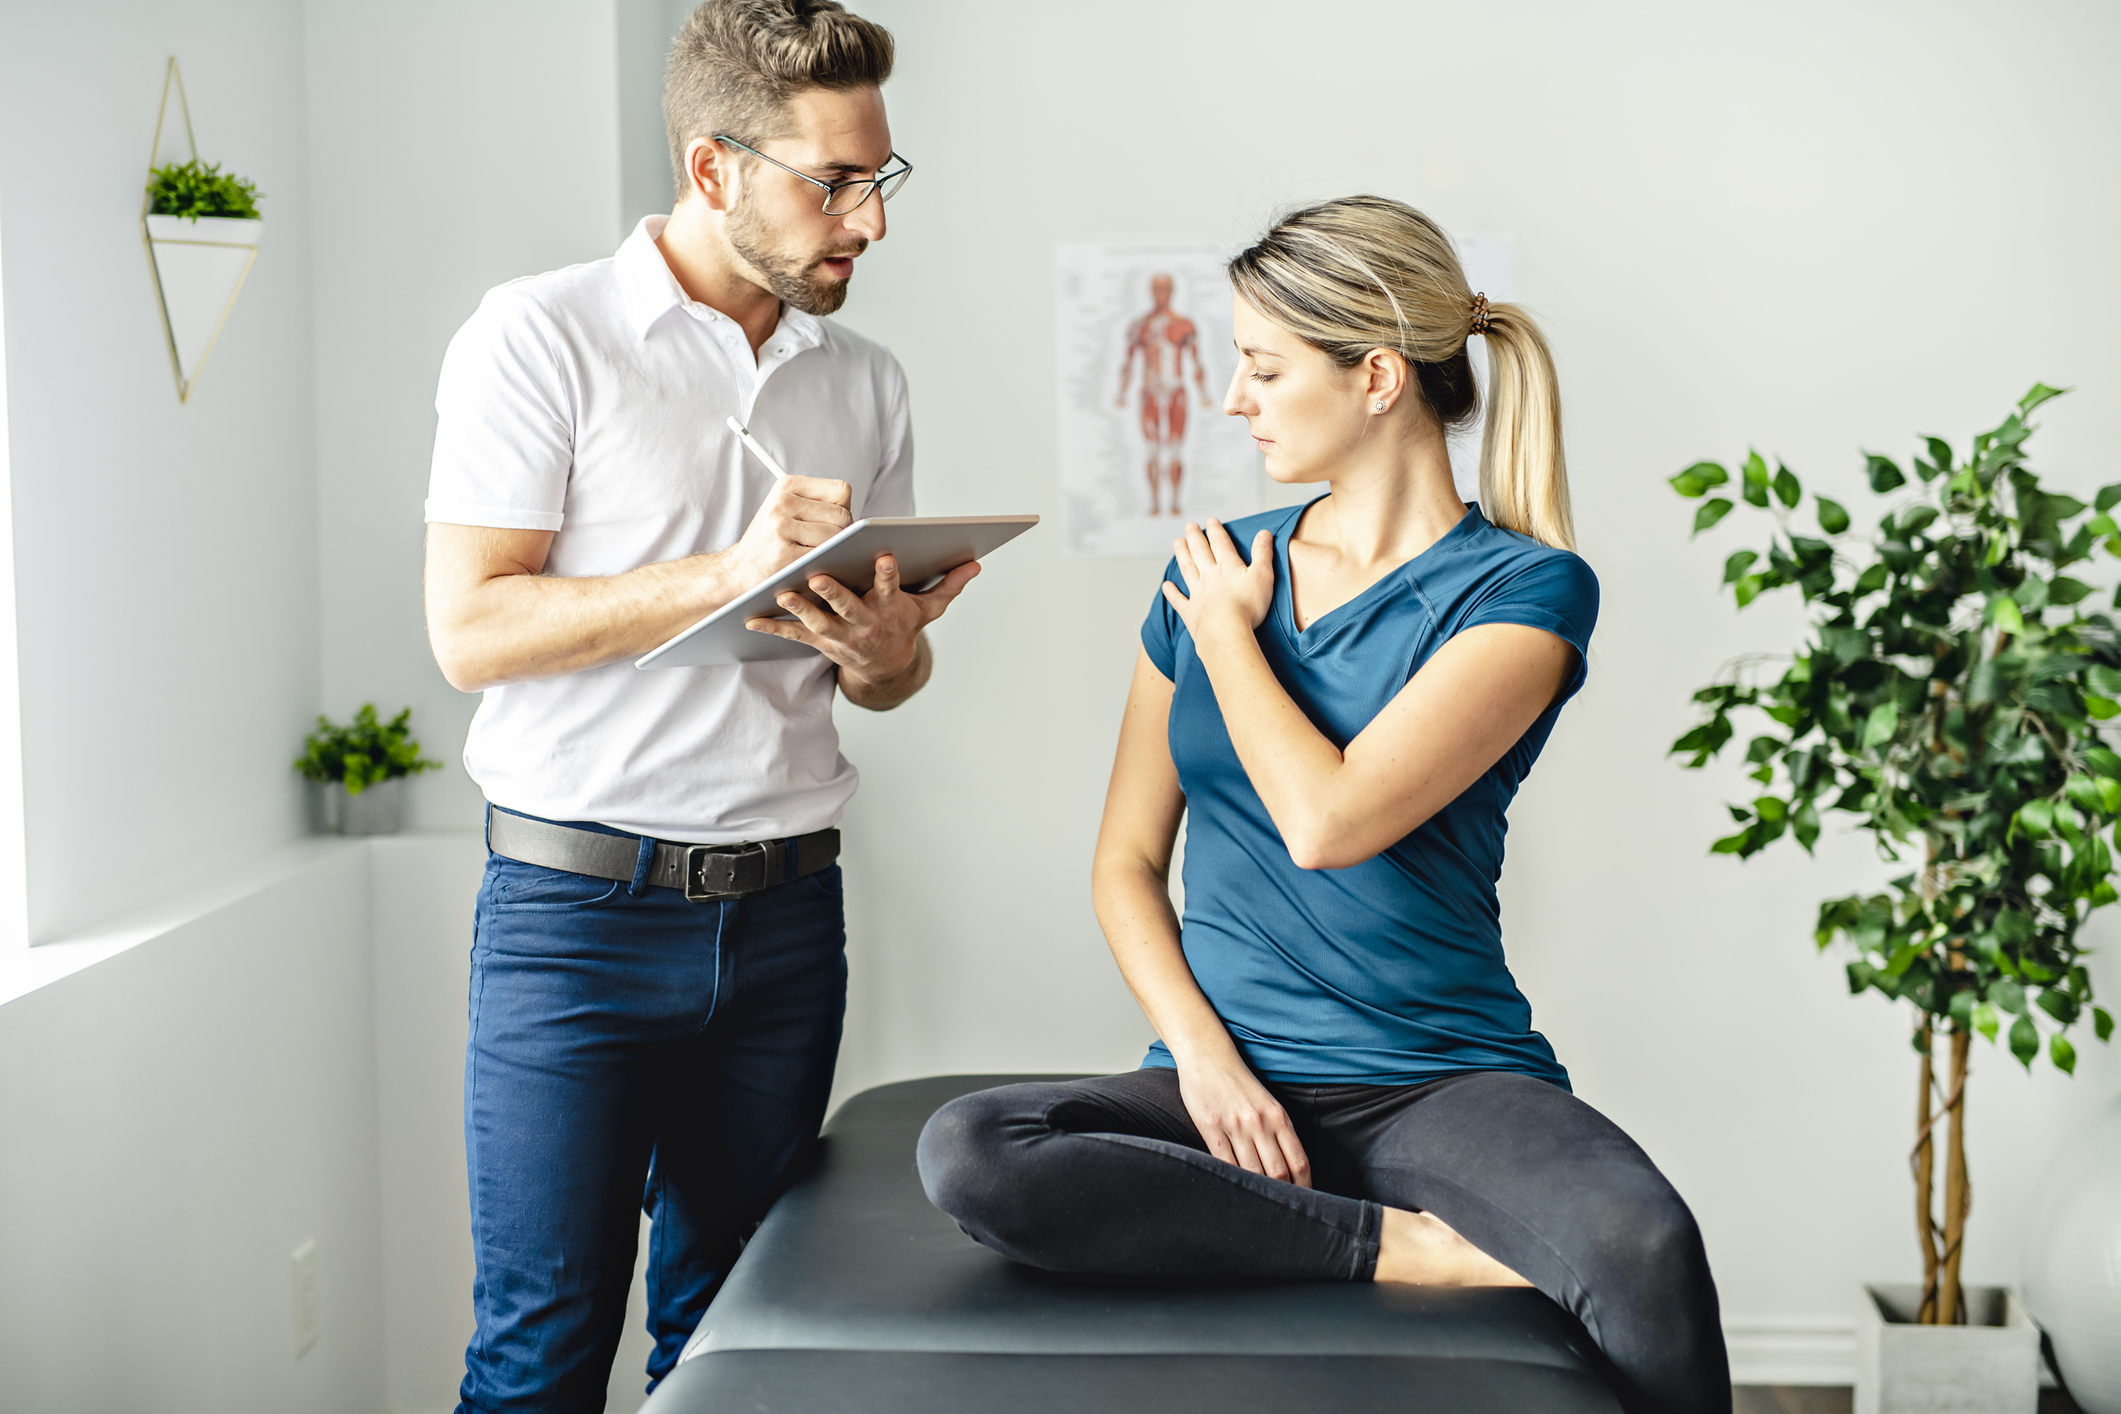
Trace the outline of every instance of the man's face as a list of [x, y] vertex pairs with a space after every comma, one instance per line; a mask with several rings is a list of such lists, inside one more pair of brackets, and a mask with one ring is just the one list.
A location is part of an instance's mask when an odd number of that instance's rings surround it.
[[[791, 306], [814, 315], [830, 315], [844, 304], [856, 257], [885, 234], [884, 204], [873, 194], [856, 210], [839, 217], [823, 213], [824, 191], [769, 163], [746, 157], [724, 230], [731, 247], [767, 289]], [[875, 175], [890, 161], [891, 137], [880, 91], [872, 87], [846, 91], [810, 89], [797, 94], [788, 105], [793, 134], [753, 144], [762, 152], [819, 181], [834, 183]]]

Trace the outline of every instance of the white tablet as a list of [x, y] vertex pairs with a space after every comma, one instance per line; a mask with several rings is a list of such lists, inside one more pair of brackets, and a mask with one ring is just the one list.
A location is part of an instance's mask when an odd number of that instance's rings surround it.
[[816, 604], [822, 602], [806, 585], [814, 575], [827, 575], [857, 594], [866, 594], [873, 584], [875, 558], [888, 551], [897, 557], [903, 585], [922, 593], [955, 567], [983, 557], [1039, 522], [1036, 514], [974, 517], [881, 517], [859, 521], [635, 662], [638, 669], [719, 665], [814, 656], [815, 648], [743, 627], [750, 618], [793, 618], [775, 602], [780, 594], [793, 590]]

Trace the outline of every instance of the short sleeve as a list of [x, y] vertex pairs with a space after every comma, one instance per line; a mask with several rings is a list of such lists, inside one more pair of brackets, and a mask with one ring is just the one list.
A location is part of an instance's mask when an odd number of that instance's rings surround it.
[[885, 354], [881, 379], [883, 457], [862, 505], [862, 516], [911, 516], [916, 514], [913, 479], [913, 443], [907, 382], [897, 359]]
[[1183, 590], [1183, 582], [1174, 556], [1168, 563], [1165, 573], [1155, 592], [1152, 605], [1141, 629], [1141, 644], [1152, 662], [1167, 680], [1175, 682], [1177, 652], [1179, 636], [1184, 630], [1183, 622], [1162, 591], [1162, 582], [1176, 584]]
[[535, 306], [505, 286], [491, 292], [448, 345], [435, 398], [438, 420], [425, 517], [427, 521], [513, 529], [559, 531], [563, 522], [568, 479], [573, 465], [574, 401], [568, 380]]
[[1459, 624], [1459, 629], [1495, 623], [1524, 625], [1552, 632], [1577, 650], [1577, 663], [1563, 697], [1573, 696], [1585, 681], [1588, 646], [1599, 612], [1599, 585], [1588, 563], [1572, 553], [1557, 550], [1539, 556], [1522, 567], [1500, 577]]

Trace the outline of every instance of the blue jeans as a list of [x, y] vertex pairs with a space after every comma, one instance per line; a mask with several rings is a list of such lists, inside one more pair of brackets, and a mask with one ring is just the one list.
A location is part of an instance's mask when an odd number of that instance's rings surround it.
[[478, 1322], [460, 1394], [463, 1411], [601, 1411], [631, 1283], [642, 1207], [653, 1218], [646, 1281], [652, 1354], [649, 1388], [670, 1371], [749, 1232], [808, 1156], [824, 1113], [844, 1017], [846, 975], [841, 875], [837, 867], [737, 900], [698, 904], [646, 881], [653, 842], [644, 840], [635, 881], [620, 884], [490, 856], [476, 906], [464, 1099]]

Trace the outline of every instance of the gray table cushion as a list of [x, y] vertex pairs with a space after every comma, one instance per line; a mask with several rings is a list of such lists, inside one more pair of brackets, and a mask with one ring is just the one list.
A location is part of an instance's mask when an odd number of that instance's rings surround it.
[[826, 1125], [819, 1163], [773, 1209], [743, 1253], [672, 1374], [646, 1407], [653, 1411], [1009, 1408], [1015, 1414], [1057, 1410], [1234, 1409], [1228, 1390], [1312, 1392], [1272, 1396], [1277, 1409], [1615, 1410], [1580, 1325], [1538, 1293], [1517, 1289], [1441, 1290], [1347, 1283], [1200, 1288], [1142, 1286], [1056, 1277], [1018, 1266], [977, 1245], [925, 1200], [914, 1164], [915, 1140], [929, 1114], [961, 1093], [1037, 1076], [941, 1076], [880, 1087], [848, 1100]]

